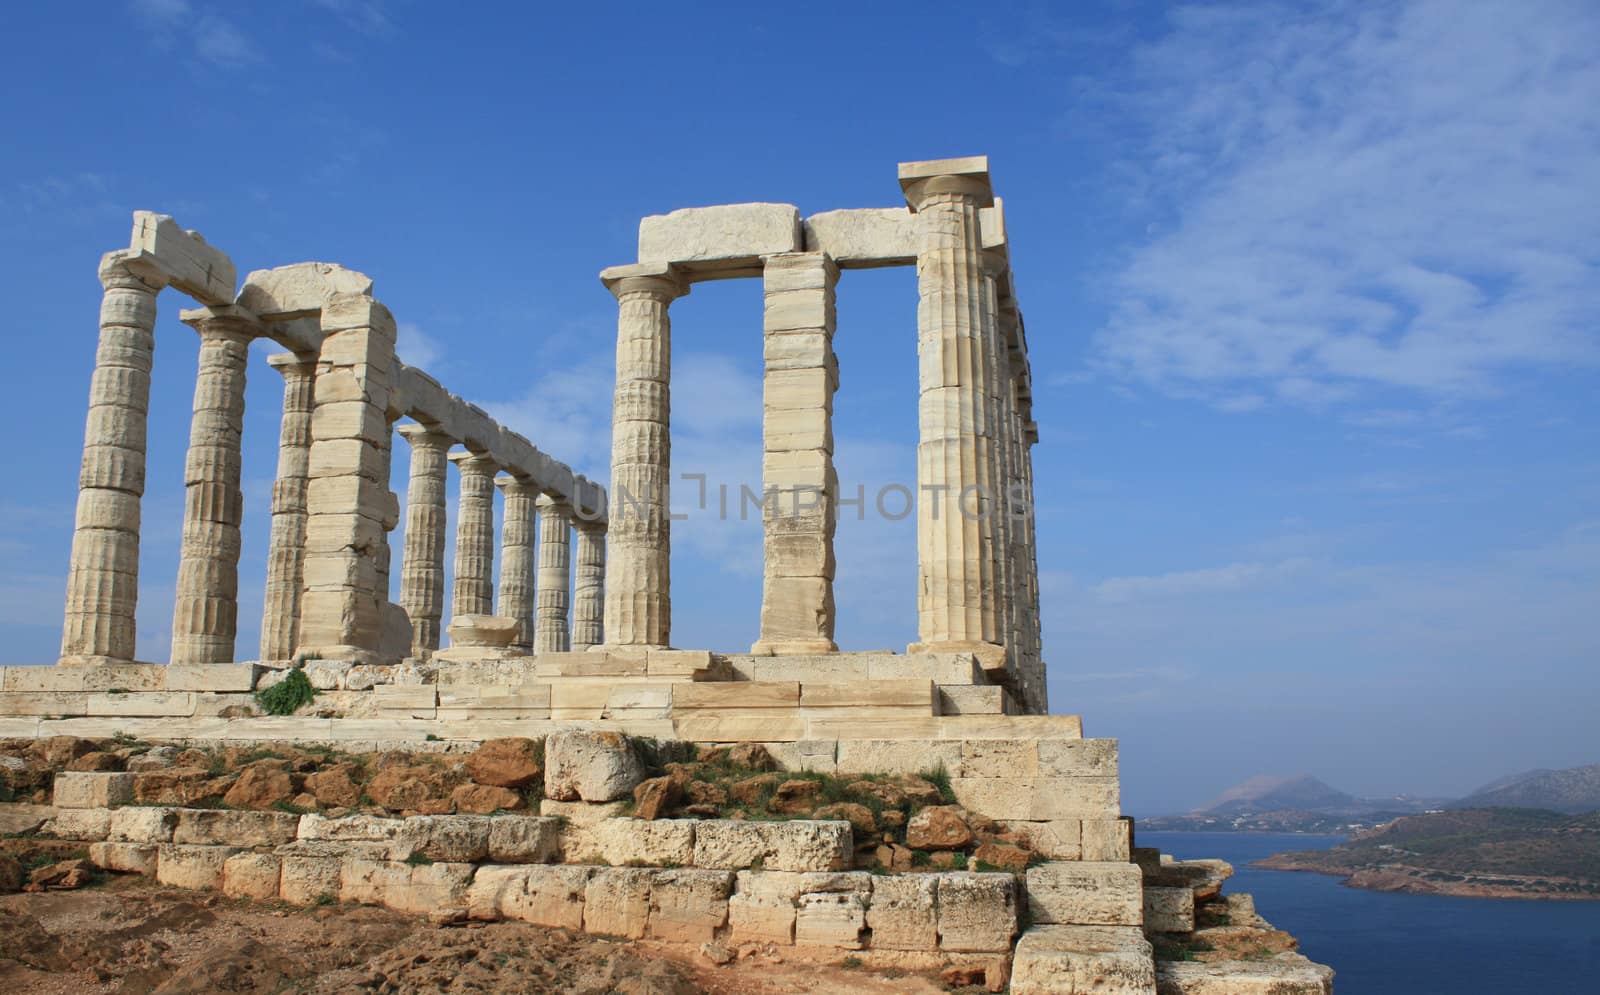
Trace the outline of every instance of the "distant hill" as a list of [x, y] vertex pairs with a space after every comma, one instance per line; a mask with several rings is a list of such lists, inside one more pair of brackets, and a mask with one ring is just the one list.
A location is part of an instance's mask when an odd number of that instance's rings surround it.
[[1373, 890], [1447, 894], [1476, 897], [1600, 899], [1600, 813], [1577, 816], [1537, 809], [1494, 808], [1453, 810], [1405, 816], [1325, 850], [1278, 854], [1257, 863], [1274, 869], [1312, 871], [1343, 876], [1347, 885]]
[[1226, 815], [1255, 813], [1288, 809], [1315, 811], [1351, 808], [1357, 804], [1357, 799], [1330, 786], [1309, 774], [1286, 776], [1257, 775], [1229, 789], [1216, 798], [1198, 807], [1192, 814]]
[[1560, 770], [1534, 770], [1493, 781], [1449, 806], [1455, 808], [1509, 807], [1546, 809], [1569, 814], [1576, 814], [1600, 810], [1600, 763]]
[[1442, 806], [1442, 800], [1401, 796], [1377, 799], [1359, 798], [1338, 790], [1308, 773], [1289, 776], [1259, 775], [1246, 780], [1185, 815], [1140, 819], [1139, 826], [1153, 830], [1321, 833], [1346, 834], [1370, 828], [1404, 815]]

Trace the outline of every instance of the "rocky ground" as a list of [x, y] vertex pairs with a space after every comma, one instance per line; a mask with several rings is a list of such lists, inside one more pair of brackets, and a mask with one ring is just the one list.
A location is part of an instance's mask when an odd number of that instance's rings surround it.
[[754, 951], [723, 966], [663, 948], [511, 923], [446, 926], [376, 908], [348, 905], [299, 908], [273, 903], [254, 903], [153, 885], [140, 878], [114, 877], [82, 889], [0, 896], [0, 990], [9, 993], [105, 993], [177, 995], [184, 993], [366, 992], [381, 993], [472, 992], [762, 995], [782, 993], [930, 993], [950, 990], [933, 975], [809, 964], [784, 954]]

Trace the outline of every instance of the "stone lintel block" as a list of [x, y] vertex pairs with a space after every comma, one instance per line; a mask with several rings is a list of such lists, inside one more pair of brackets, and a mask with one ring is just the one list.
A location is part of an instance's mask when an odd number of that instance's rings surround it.
[[841, 682], [837, 683], [805, 682], [801, 684], [800, 705], [809, 708], [841, 708], [862, 707], [919, 709], [924, 714], [931, 714], [936, 686], [931, 681], [921, 680], [895, 680], [875, 682]]
[[131, 773], [78, 772], [62, 771], [55, 774], [51, 801], [56, 808], [72, 809], [110, 808], [128, 803], [132, 799], [135, 776]]
[[1025, 874], [1029, 909], [1034, 922], [1052, 924], [1130, 926], [1141, 926], [1143, 922], [1143, 877], [1137, 864], [1122, 862], [1056, 861], [1031, 867]]
[[253, 312], [264, 321], [279, 322], [319, 314], [326, 303], [338, 294], [371, 295], [374, 282], [365, 275], [335, 264], [316, 262], [306, 262], [250, 272], [239, 292], [238, 303]]
[[800, 682], [786, 681], [763, 682], [747, 681], [742, 682], [693, 683], [673, 685], [672, 702], [674, 710], [713, 709], [762, 709], [766, 708], [789, 709], [800, 707]]
[[638, 258], [643, 263], [680, 263], [686, 271], [695, 275], [759, 267], [762, 256], [803, 250], [803, 233], [798, 208], [788, 204], [750, 203], [683, 209], [663, 215], [646, 216], [639, 225]]
[[163, 273], [167, 281], [207, 305], [233, 304], [236, 273], [234, 265], [227, 255], [206, 243], [199, 233], [182, 229], [172, 217], [145, 211], [135, 211], [129, 249], [139, 255], [142, 263], [152, 264]]
[[803, 221], [806, 250], [825, 252], [842, 269], [883, 267], [915, 264], [917, 254], [914, 215], [904, 207], [891, 208], [836, 210], [811, 215]]
[[1015, 949], [1010, 991], [1015, 995], [1054, 995], [1061, 992], [1093, 991], [1099, 995], [1152, 995], [1157, 991], [1153, 949], [1137, 927], [1044, 925], [1033, 927], [1024, 934]]

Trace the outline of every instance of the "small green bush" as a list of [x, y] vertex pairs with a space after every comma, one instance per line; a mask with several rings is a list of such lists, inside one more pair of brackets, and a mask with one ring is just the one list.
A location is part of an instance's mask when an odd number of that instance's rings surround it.
[[294, 669], [282, 680], [267, 689], [257, 692], [255, 696], [258, 705], [270, 715], [281, 716], [291, 715], [304, 705], [314, 700], [316, 693], [302, 669]]
[[434, 864], [434, 860], [423, 853], [419, 852], [415, 852], [405, 859], [405, 863], [412, 866], [425, 866]]
[[957, 851], [952, 854], [952, 859], [951, 868], [955, 870], [966, 870], [968, 867], [968, 855], [962, 852]]

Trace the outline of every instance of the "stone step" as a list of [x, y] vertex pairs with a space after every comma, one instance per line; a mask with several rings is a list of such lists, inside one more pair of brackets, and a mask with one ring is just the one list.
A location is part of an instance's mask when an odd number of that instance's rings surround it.
[[1010, 992], [1014, 995], [1153, 995], [1157, 990], [1152, 948], [1136, 926], [1039, 925], [1025, 932], [1015, 949]]
[[1268, 960], [1205, 962], [1159, 962], [1156, 967], [1158, 995], [1332, 995], [1334, 971], [1297, 954], [1280, 954]]

